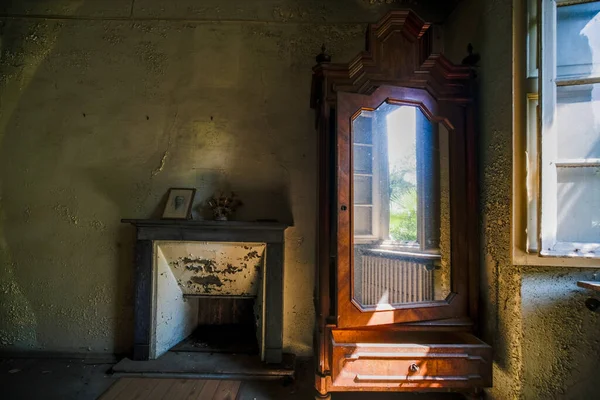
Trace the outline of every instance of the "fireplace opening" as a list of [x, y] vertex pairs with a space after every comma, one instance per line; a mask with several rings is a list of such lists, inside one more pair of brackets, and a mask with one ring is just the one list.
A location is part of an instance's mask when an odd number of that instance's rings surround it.
[[191, 334], [178, 344], [173, 347], [170, 351], [181, 352], [225, 353], [259, 355], [259, 346], [257, 338], [257, 318], [255, 314], [255, 298], [198, 298], [198, 322], [198, 326]]
[[230, 324], [226, 325], [210, 325], [200, 326], [189, 336], [177, 345], [171, 349], [171, 351], [180, 352], [196, 352], [219, 353], [246, 354], [257, 355], [259, 351], [258, 342], [254, 336], [254, 327], [248, 325], [238, 324]]
[[264, 359], [263, 324], [264, 312], [264, 261], [265, 243], [165, 242], [155, 242], [155, 254], [154, 269], [155, 279], [153, 348], [151, 344], [151, 357], [157, 358], [169, 351], [180, 352], [248, 354], [257, 355], [259, 359]]

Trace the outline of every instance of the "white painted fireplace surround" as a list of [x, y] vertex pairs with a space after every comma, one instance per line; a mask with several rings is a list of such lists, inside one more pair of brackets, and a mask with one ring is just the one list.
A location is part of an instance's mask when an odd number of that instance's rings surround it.
[[[133, 225], [136, 229], [135, 270], [134, 331], [133, 360], [148, 360], [158, 357], [179, 341], [188, 336], [197, 325], [198, 309], [194, 302], [184, 297], [185, 292], [212, 296], [222, 296], [229, 292], [236, 296], [259, 296], [260, 309], [258, 335], [261, 357], [264, 362], [277, 364], [282, 362], [283, 322], [284, 231], [289, 225], [273, 222], [204, 221], [156, 220], [137, 220], [125, 219], [121, 222]], [[246, 270], [246, 277], [230, 278], [238, 273]], [[211, 260], [211, 272], [207, 273], [207, 260]], [[256, 268], [261, 254], [262, 249], [262, 263], [260, 268]], [[215, 278], [209, 278], [211, 274], [220, 278], [220, 285]], [[192, 251], [187, 246], [201, 246]], [[173, 265], [180, 261], [179, 268]], [[225, 281], [225, 277], [233, 281]]]

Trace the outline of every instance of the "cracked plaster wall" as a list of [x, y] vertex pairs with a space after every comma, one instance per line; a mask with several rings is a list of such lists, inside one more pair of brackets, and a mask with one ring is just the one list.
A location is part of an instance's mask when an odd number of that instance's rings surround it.
[[494, 348], [494, 388], [488, 391], [489, 399], [589, 399], [597, 397], [597, 382], [600, 377], [600, 341], [597, 336], [600, 329], [600, 316], [585, 309], [584, 300], [592, 294], [575, 286], [578, 280], [591, 279], [598, 270], [560, 267], [525, 267], [511, 264], [512, 154], [512, 81], [513, 77], [512, 0], [464, 0], [446, 22], [446, 54], [455, 62], [460, 62], [466, 54], [466, 46], [470, 41], [482, 56], [479, 71], [479, 129], [481, 202], [482, 290], [482, 304], [483, 336]]
[[[390, 7], [408, 5], [419, 11], [435, 1], [305, 0], [229, 1], [157, 0], [5, 0], [0, 3], [0, 348], [7, 350], [34, 350], [80, 352], [128, 352], [132, 338], [132, 256], [134, 231], [119, 223], [120, 218], [146, 218], [159, 215], [168, 187], [197, 187], [197, 205], [222, 187], [236, 190], [244, 202], [237, 219], [275, 218], [295, 225], [286, 232], [284, 348], [304, 356], [312, 353], [316, 165], [314, 115], [309, 106], [311, 68], [322, 43], [326, 43], [335, 61], [348, 61], [363, 48], [366, 23], [375, 21]], [[448, 10], [448, 5], [436, 6], [425, 18], [438, 21]]]

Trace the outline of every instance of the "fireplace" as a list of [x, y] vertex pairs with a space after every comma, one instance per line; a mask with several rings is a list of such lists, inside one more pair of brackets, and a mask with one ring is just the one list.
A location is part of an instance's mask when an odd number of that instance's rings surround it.
[[261, 334], [260, 318], [256, 312], [258, 303], [255, 298], [226, 298], [214, 296], [216, 298], [197, 298], [193, 300], [198, 301], [198, 323], [196, 329], [183, 340], [171, 348], [172, 351], [183, 352], [216, 353], [255, 355], [261, 354], [259, 342]]
[[134, 360], [152, 360], [160, 357], [168, 350], [198, 352], [226, 352], [255, 354], [268, 363], [282, 363], [283, 311], [283, 264], [284, 232], [288, 225], [276, 223], [217, 221], [122, 220], [136, 226], [135, 289]]

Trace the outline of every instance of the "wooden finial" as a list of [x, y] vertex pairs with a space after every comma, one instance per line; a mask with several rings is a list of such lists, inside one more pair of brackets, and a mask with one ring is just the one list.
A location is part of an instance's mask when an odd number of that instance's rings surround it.
[[319, 63], [326, 63], [331, 61], [331, 56], [328, 54], [327, 53], [325, 44], [323, 44], [321, 48], [321, 52], [320, 54], [316, 56], [316, 62]]
[[476, 67], [480, 59], [480, 55], [477, 53], [473, 53], [473, 46], [470, 42], [467, 48], [468, 56], [463, 59], [462, 64], [467, 66]]

